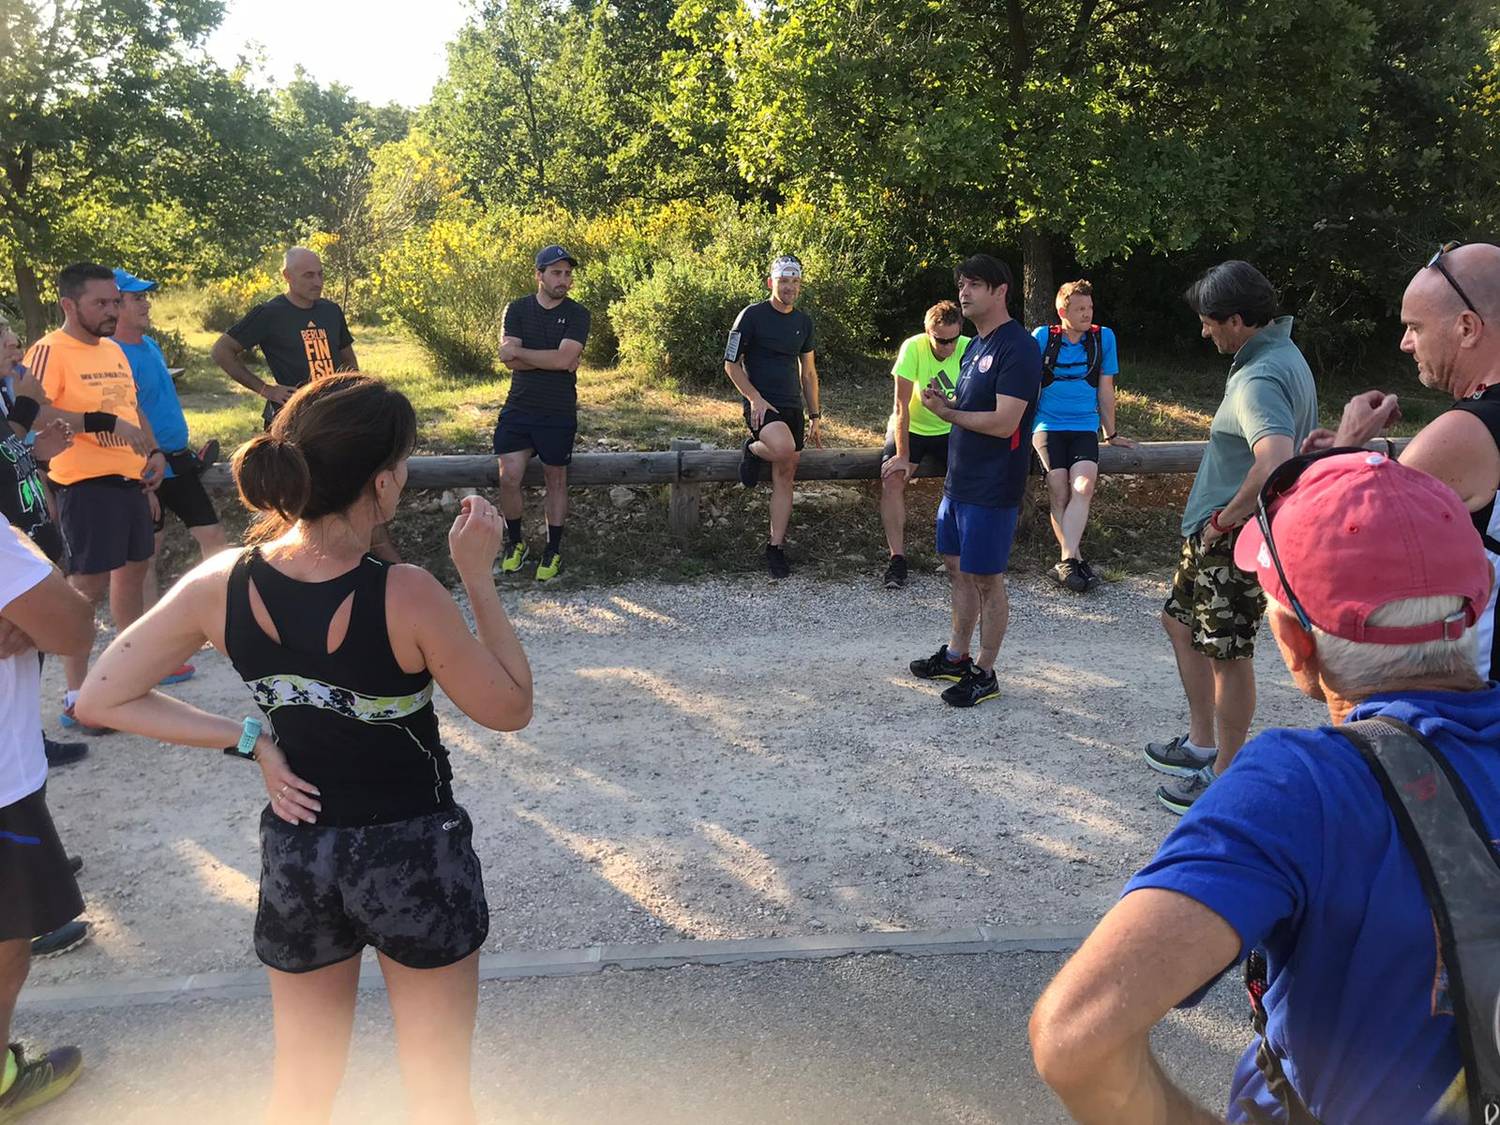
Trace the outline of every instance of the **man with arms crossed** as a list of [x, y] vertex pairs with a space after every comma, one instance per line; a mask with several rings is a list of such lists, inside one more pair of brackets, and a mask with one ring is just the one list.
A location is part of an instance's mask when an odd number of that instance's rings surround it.
[[[37, 376], [51, 404], [42, 410], [43, 421], [61, 417], [73, 430], [73, 443], [50, 459], [48, 474], [57, 495], [59, 522], [68, 548], [70, 583], [94, 605], [108, 597], [114, 627], [122, 631], [144, 613], [144, 576], [155, 546], [147, 492], [159, 486], [166, 461], [138, 407], [134, 382], [124, 351], [111, 339], [118, 322], [120, 295], [112, 270], [96, 264], [80, 263], [66, 267], [58, 277], [59, 300], [64, 314], [63, 327], [37, 340], [27, 354], [25, 364]], [[88, 652], [64, 654], [66, 689], [61, 725], [97, 735], [105, 732], [83, 726], [73, 715], [73, 706], [87, 672]]]
[[1099, 431], [1102, 425], [1105, 443], [1128, 447], [1136, 444], [1116, 433], [1115, 380], [1119, 370], [1114, 332], [1093, 323], [1092, 287], [1086, 279], [1064, 283], [1055, 297], [1060, 324], [1039, 327], [1032, 333], [1043, 353], [1043, 387], [1039, 401], [1033, 444], [1045, 475], [1049, 497], [1051, 526], [1061, 551], [1061, 561], [1050, 571], [1055, 581], [1076, 593], [1084, 593], [1100, 581], [1081, 553], [1081, 543], [1098, 477]]
[[[1416, 360], [1419, 380], [1426, 386], [1449, 393], [1457, 401], [1413, 438], [1401, 455], [1401, 462], [1437, 477], [1458, 492], [1483, 540], [1492, 566], [1500, 568], [1500, 392], [1500, 247], [1488, 244], [1446, 245], [1416, 274], [1405, 291], [1401, 313], [1404, 332], [1399, 346]], [[1355, 397], [1347, 404], [1337, 435], [1317, 430], [1307, 441], [1307, 447], [1364, 445], [1400, 417], [1397, 396], [1373, 391]], [[1496, 645], [1497, 590], [1493, 587], [1478, 628], [1477, 669], [1481, 678], [1500, 681], [1500, 645]]]
[[1357, 452], [1284, 466], [1268, 490], [1269, 544], [1253, 520], [1236, 545], [1235, 560], [1253, 573], [1270, 598], [1269, 627], [1301, 692], [1327, 704], [1331, 725], [1309, 730], [1268, 730], [1249, 742], [1232, 768], [1195, 804], [1044, 993], [1030, 1021], [1036, 1066], [1079, 1122], [1218, 1122], [1172, 1083], [1150, 1051], [1149, 1030], [1175, 1006], [1191, 1005], [1227, 968], [1254, 950], [1264, 956], [1263, 1029], [1240, 1060], [1228, 1098], [1228, 1121], [1457, 1125], [1472, 1120], [1463, 1106], [1462, 1059], [1451, 984], [1475, 985], [1453, 975], [1415, 859], [1371, 765], [1339, 728], [1375, 717], [1404, 723], [1433, 743], [1472, 798], [1474, 823], [1493, 850], [1500, 839], [1500, 690], [1474, 673], [1475, 623], [1493, 579], [1481, 545], [1459, 498], [1433, 478], [1375, 453]]
[[1291, 339], [1292, 317], [1276, 317], [1277, 297], [1269, 281], [1247, 262], [1229, 261], [1210, 268], [1186, 291], [1186, 301], [1200, 319], [1202, 336], [1212, 341], [1219, 353], [1233, 356], [1224, 396], [1212, 422], [1208, 445], [1194, 480], [1181, 523], [1183, 546], [1171, 593], [1160, 618], [1173, 648], [1190, 711], [1190, 731], [1166, 742], [1148, 744], [1144, 753], [1151, 768], [1182, 779], [1157, 788], [1157, 800], [1170, 811], [1181, 815], [1230, 764], [1247, 737], [1255, 707], [1254, 642], [1266, 601], [1253, 575], [1236, 566], [1231, 551], [1236, 531], [1253, 517], [1259, 489], [1272, 470], [1292, 455], [1317, 424], [1316, 391], [1309, 366]]
[[888, 427], [881, 469], [881, 515], [891, 557], [883, 581], [887, 589], [905, 587], [909, 571], [904, 553], [905, 489], [919, 465], [925, 463], [946, 473], [950, 425], [922, 405], [921, 392], [935, 380], [946, 395], [955, 389], [959, 375], [959, 363], [969, 340], [961, 334], [962, 312], [954, 301], [942, 301], [928, 309], [924, 319], [924, 332], [903, 341], [892, 370], [895, 386], [895, 405]]
[[548, 528], [547, 545], [534, 576], [541, 583], [556, 578], [562, 566], [560, 549], [567, 509], [567, 468], [572, 456], [578, 423], [576, 371], [590, 328], [590, 312], [568, 296], [577, 262], [562, 246], [550, 244], [535, 255], [537, 293], [511, 302], [504, 312], [500, 357], [513, 371], [512, 383], [494, 433], [494, 451], [499, 459], [499, 507], [506, 524], [501, 571], [518, 572], [528, 557], [522, 526], [524, 511], [522, 480], [533, 451], [542, 463], [545, 488], [544, 510]]
[[82, 912], [83, 905], [71, 864], [48, 811], [45, 796], [47, 765], [42, 742], [40, 710], [40, 667], [35, 650], [68, 653], [90, 650], [94, 630], [92, 606], [71, 588], [31, 543], [10, 526], [0, 526], [0, 653], [0, 759], [0, 904], [0, 1050], [0, 1120], [7, 1121], [56, 1097], [74, 1083], [83, 1061], [77, 1047], [59, 1047], [31, 1060], [9, 1038], [18, 995], [29, 972], [32, 936], [58, 930]]
[[[772, 262], [767, 283], [771, 298], [742, 309], [731, 330], [725, 352], [725, 372], [743, 399], [743, 414], [751, 435], [744, 443], [739, 479], [748, 488], [758, 481], [762, 461], [771, 464], [770, 533], [764, 556], [772, 580], [788, 578], [791, 572], [783, 549], [793, 502], [793, 484], [805, 437], [821, 448], [821, 418], [813, 323], [808, 313], [795, 307], [802, 288], [803, 266], [794, 255], [781, 255]], [[809, 425], [804, 433], [804, 397]]]
[[[941, 695], [952, 706], [971, 706], [999, 696], [994, 666], [1008, 623], [1009, 609], [1005, 575], [1032, 454], [1029, 439], [1041, 382], [1041, 355], [1023, 327], [1010, 317], [1005, 303], [1013, 280], [1007, 265], [981, 253], [964, 261], [955, 272], [960, 307], [978, 333], [964, 351], [959, 380], [952, 400], [931, 383], [921, 394], [926, 409], [952, 425], [944, 496], [937, 515], [936, 543], [952, 582], [952, 630], [950, 638], [932, 657], [911, 661], [910, 671], [920, 678], [954, 681]], [[968, 653], [976, 623], [980, 630], [980, 650], [976, 661]]]

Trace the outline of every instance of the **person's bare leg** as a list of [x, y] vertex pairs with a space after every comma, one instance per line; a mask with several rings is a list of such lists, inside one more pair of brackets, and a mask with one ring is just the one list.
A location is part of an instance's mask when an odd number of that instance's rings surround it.
[[969, 653], [975, 628], [980, 618], [981, 606], [979, 591], [972, 581], [972, 577], [959, 570], [959, 556], [943, 555], [943, 561], [949, 575], [951, 587], [952, 627], [947, 647], [949, 655], [955, 659]]
[[752, 443], [752, 453], [770, 463], [772, 491], [770, 506], [770, 529], [769, 544], [776, 546], [783, 545], [789, 522], [793, 500], [792, 496], [797, 465], [800, 459], [792, 433], [784, 422], [775, 421], [763, 426], [759, 440]]
[[906, 516], [906, 507], [904, 497], [907, 479], [898, 475], [882, 478], [881, 487], [880, 512], [889, 551], [892, 556], [904, 555], [904, 527]]
[[1061, 541], [1064, 558], [1082, 558], [1081, 541], [1084, 533], [1097, 480], [1098, 467], [1096, 462], [1080, 462], [1073, 467], [1067, 489], [1069, 495], [1061, 522]]
[[415, 1125], [471, 1125], [476, 1119], [471, 1089], [471, 1057], [478, 998], [478, 952], [457, 963], [438, 969], [410, 969], [380, 954], [379, 961], [386, 985], [395, 1026], [400, 1067], [407, 1096], [410, 1119]]
[[[76, 574], [69, 577], [70, 584], [94, 606], [96, 613], [107, 597], [111, 584], [110, 572], [95, 574]], [[80, 653], [65, 654], [63, 659], [66, 684], [69, 691], [76, 691], [80, 689], [86, 677], [91, 649], [86, 649]]]
[[521, 519], [524, 511], [522, 483], [532, 452], [528, 449], [499, 455], [499, 473], [498, 506], [503, 518], [510, 520]]
[[1045, 476], [1049, 502], [1049, 520], [1055, 538], [1059, 545], [1062, 560], [1072, 557], [1067, 552], [1063, 527], [1063, 518], [1069, 501], [1068, 472], [1062, 469], [1049, 470]]
[[567, 480], [567, 466], [553, 466], [543, 465], [545, 488], [544, 511], [548, 527], [560, 527], [564, 525], [568, 509]]
[[[227, 536], [222, 525], [217, 523], [188, 529], [199, 548], [201, 557], [204, 561], [229, 547]], [[158, 550], [160, 544], [158, 538]]]
[[[18, 996], [29, 972], [30, 952], [30, 941], [23, 939], [0, 941], [0, 1052], [11, 1042], [10, 1033], [11, 1025]], [[4, 1066], [3, 1055], [0, 1055], [0, 1067]]]
[[109, 573], [109, 602], [111, 618], [117, 632], [121, 632], [136, 621], [145, 611], [144, 582], [149, 560], [144, 560], [137, 562], [129, 562]]
[[993, 575], [969, 575], [979, 603], [980, 650], [974, 662], [986, 674], [993, 669], [1008, 626], [1009, 606], [1005, 575], [1001, 573]]
[[1192, 628], [1164, 612], [1161, 616], [1162, 625], [1172, 644], [1180, 678], [1190, 710], [1189, 740], [1199, 747], [1215, 746], [1215, 706], [1216, 690], [1213, 660], [1192, 646]]
[[147, 560], [146, 571], [143, 581], [143, 607], [148, 610], [156, 604], [160, 595], [157, 568], [157, 560], [161, 553], [165, 534], [164, 530], [155, 532], [153, 553], [151, 558]]
[[1257, 698], [1254, 664], [1250, 657], [1230, 660], [1211, 660], [1213, 678], [1218, 751], [1215, 766], [1216, 773], [1222, 774], [1229, 766], [1246, 740], [1253, 719]]
[[360, 956], [353, 956], [336, 964], [304, 973], [287, 973], [268, 968], [272, 998], [275, 1050], [271, 1099], [266, 1114], [267, 1125], [322, 1125], [327, 1122], [346, 1066], [356, 1003]]

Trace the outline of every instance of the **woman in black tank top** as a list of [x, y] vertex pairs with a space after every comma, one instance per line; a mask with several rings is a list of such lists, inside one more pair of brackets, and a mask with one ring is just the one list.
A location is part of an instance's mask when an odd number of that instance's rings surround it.
[[320, 379], [295, 393], [269, 430], [237, 451], [233, 466], [243, 502], [263, 514], [257, 546], [216, 556], [200, 565], [104, 653], [81, 691], [77, 711], [100, 724], [184, 745], [227, 748], [242, 738], [240, 721], [207, 713], [153, 690], [160, 678], [208, 641], [228, 656], [267, 722], [253, 746], [270, 798], [261, 818], [262, 868], [254, 947], [270, 973], [277, 1046], [269, 1120], [327, 1120], [342, 1076], [352, 1025], [361, 950], [373, 944], [387, 981], [412, 1117], [418, 1121], [473, 1122], [468, 1063], [477, 1001], [477, 953], [488, 931], [488, 911], [468, 814], [453, 800], [451, 773], [432, 702], [434, 680], [469, 718], [494, 730], [518, 730], [531, 719], [532, 673], [490, 579], [503, 527], [491, 504], [467, 497], [449, 535], [450, 553], [467, 592], [479, 636], [472, 635], [450, 594], [419, 567], [386, 564], [368, 555], [373, 531], [395, 514], [416, 432], [415, 414], [405, 397], [369, 375], [347, 374]]

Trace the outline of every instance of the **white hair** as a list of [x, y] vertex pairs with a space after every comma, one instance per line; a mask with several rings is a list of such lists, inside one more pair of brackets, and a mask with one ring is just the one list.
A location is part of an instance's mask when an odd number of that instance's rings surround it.
[[[1457, 640], [1441, 639], [1410, 644], [1382, 644], [1352, 641], [1332, 635], [1313, 625], [1313, 634], [1324, 680], [1341, 695], [1369, 694], [1395, 682], [1444, 678], [1475, 672], [1478, 640], [1477, 630], [1469, 626]], [[1373, 626], [1399, 627], [1421, 625], [1440, 621], [1462, 609], [1463, 599], [1453, 594], [1396, 600], [1372, 610], [1366, 622]], [[1294, 620], [1293, 612], [1268, 596], [1268, 601]]]

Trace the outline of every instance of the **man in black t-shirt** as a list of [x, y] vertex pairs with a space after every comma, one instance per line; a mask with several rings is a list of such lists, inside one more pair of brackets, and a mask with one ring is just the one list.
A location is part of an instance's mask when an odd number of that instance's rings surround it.
[[781, 580], [791, 574], [783, 547], [791, 512], [796, 470], [804, 444], [804, 394], [810, 426], [807, 433], [815, 447], [822, 448], [820, 398], [816, 366], [813, 322], [805, 311], [794, 308], [802, 287], [802, 265], [796, 257], [786, 254], [773, 261], [767, 283], [772, 297], [742, 309], [731, 330], [724, 357], [726, 374], [743, 397], [743, 412], [750, 435], [743, 447], [740, 476], [745, 487], [753, 487], [759, 478], [762, 461], [771, 464], [770, 536], [764, 553], [771, 578]]
[[[317, 253], [295, 246], [286, 252], [282, 274], [287, 284], [287, 292], [252, 309], [216, 341], [211, 353], [215, 362], [239, 384], [267, 400], [262, 419], [268, 429], [274, 415], [297, 388], [317, 378], [339, 371], [359, 370], [352, 337], [344, 313], [337, 304], [321, 297], [324, 284], [323, 268]], [[259, 346], [275, 382], [266, 383], [249, 369], [242, 357], [247, 349]]]
[[504, 314], [499, 358], [512, 370], [512, 382], [494, 432], [493, 447], [499, 461], [499, 507], [506, 524], [502, 572], [519, 572], [529, 554], [521, 531], [524, 506], [521, 482], [533, 451], [543, 465], [548, 542], [534, 577], [542, 583], [554, 579], [561, 570], [560, 548], [567, 508], [566, 480], [577, 428], [576, 369], [590, 329], [590, 312], [567, 295], [573, 283], [574, 258], [560, 245], [549, 245], [535, 255], [537, 293], [510, 302]]

